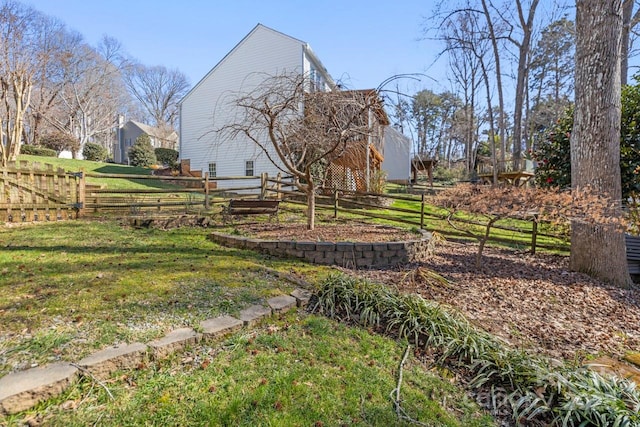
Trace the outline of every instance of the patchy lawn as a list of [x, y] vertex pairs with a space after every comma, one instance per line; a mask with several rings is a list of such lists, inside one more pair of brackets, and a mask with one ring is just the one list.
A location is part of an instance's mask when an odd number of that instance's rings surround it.
[[202, 320], [224, 314], [236, 314], [245, 307], [274, 296], [290, 292], [295, 286], [268, 273], [262, 265], [289, 270], [307, 271], [318, 268], [286, 260], [269, 260], [253, 252], [227, 249], [206, 240], [207, 230], [200, 228], [182, 228], [164, 231], [156, 229], [136, 229], [114, 222], [70, 221], [0, 228], [0, 375], [50, 362], [77, 360], [97, 349], [123, 342], [148, 341], [178, 327], [194, 327]]
[[[401, 344], [359, 328], [351, 328], [321, 317], [297, 313], [290, 313], [264, 327], [235, 334], [223, 342], [193, 348], [186, 352], [135, 371], [124, 373], [104, 384], [115, 398], [110, 399], [104, 388], [86, 378], [61, 396], [26, 413], [6, 420], [8, 425], [29, 421], [31, 425], [74, 426], [98, 425], [111, 426], [136, 425], [321, 426], [407, 426], [415, 424], [401, 421], [396, 414], [391, 396], [398, 383], [398, 368], [405, 349]], [[450, 426], [493, 426], [496, 422], [487, 415], [459, 388], [432, 372], [412, 355], [404, 366], [400, 392], [402, 408], [408, 416], [427, 425]]]

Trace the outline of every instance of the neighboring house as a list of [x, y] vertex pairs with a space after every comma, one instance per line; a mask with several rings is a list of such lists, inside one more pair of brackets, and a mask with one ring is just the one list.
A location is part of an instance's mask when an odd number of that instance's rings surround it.
[[151, 126], [131, 120], [124, 123], [121, 121], [118, 131], [118, 138], [114, 148], [114, 161], [117, 163], [128, 164], [128, 153], [129, 149], [140, 135], [145, 134], [149, 136], [151, 144], [154, 148], [168, 148], [178, 150], [178, 134], [174, 131]]
[[[272, 177], [282, 171], [269, 158], [276, 159], [275, 151], [269, 157], [254, 142], [241, 135], [232, 137], [216, 131], [240, 117], [238, 107], [233, 104], [240, 94], [250, 92], [269, 77], [286, 73], [299, 73], [308, 76], [312, 83], [311, 92], [324, 92], [337, 89], [336, 84], [307, 43], [262, 25], [258, 24], [180, 101], [180, 158], [184, 165], [188, 164], [191, 171], [207, 172], [212, 176], [255, 176], [265, 172]], [[368, 143], [370, 150], [357, 148], [359, 144], [354, 144], [354, 150], [362, 153], [358, 167], [375, 166], [382, 162], [381, 145], [384, 128], [389, 122], [380, 101], [379, 107], [372, 108], [372, 114], [365, 114], [366, 120], [375, 121], [377, 131]], [[363, 189], [367, 173], [353, 173], [354, 164], [334, 164], [330, 175], [334, 182], [347, 182], [348, 187]], [[219, 188], [228, 188], [246, 184], [232, 180], [218, 181]], [[373, 91], [351, 91], [355, 93], [378, 95]]]
[[385, 130], [383, 151], [384, 159], [381, 168], [385, 172], [387, 181], [406, 184], [411, 180], [411, 154], [412, 142], [409, 138], [391, 126], [388, 126]]

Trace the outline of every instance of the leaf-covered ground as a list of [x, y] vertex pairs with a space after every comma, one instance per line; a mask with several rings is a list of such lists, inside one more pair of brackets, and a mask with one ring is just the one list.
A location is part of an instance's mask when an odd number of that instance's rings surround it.
[[[481, 270], [475, 268], [476, 244], [444, 242], [439, 244], [432, 257], [421, 266], [399, 271], [360, 271], [356, 274], [399, 287], [403, 292], [415, 292], [423, 296], [452, 306], [464, 313], [470, 320], [513, 345], [541, 352], [553, 357], [580, 360], [590, 355], [601, 354], [622, 355], [627, 351], [640, 349], [640, 288], [624, 290], [600, 282], [585, 275], [568, 271], [568, 258], [563, 256], [518, 253], [511, 249], [486, 248]], [[446, 278], [448, 282], [434, 280], [430, 270]]]
[[[462, 312], [473, 322], [516, 347], [522, 347], [558, 358], [582, 360], [586, 357], [603, 354], [622, 356], [626, 352], [640, 350], [640, 288], [625, 290], [602, 283], [586, 275], [568, 270], [568, 257], [559, 255], [522, 253], [513, 249], [485, 248], [482, 269], [475, 268], [476, 243], [439, 242], [431, 258], [422, 264], [401, 269], [344, 271], [398, 287], [404, 292], [415, 292], [428, 299], [432, 299], [454, 307]], [[358, 241], [384, 241], [407, 238], [394, 227], [374, 227], [370, 225], [352, 224], [320, 226], [312, 233], [305, 231], [304, 226], [283, 223], [254, 226], [240, 226], [241, 232], [256, 236], [333, 241], [339, 240]], [[445, 278], [447, 282], [436, 280], [428, 272], [435, 272]]]

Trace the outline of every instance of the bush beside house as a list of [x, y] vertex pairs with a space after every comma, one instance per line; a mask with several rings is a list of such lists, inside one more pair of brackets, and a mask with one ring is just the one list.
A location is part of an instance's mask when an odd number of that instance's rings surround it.
[[129, 161], [132, 166], [143, 167], [150, 167], [158, 162], [150, 141], [150, 137], [146, 134], [142, 134], [136, 138], [135, 142], [129, 150]]
[[166, 148], [155, 148], [154, 152], [157, 159], [158, 163], [168, 167], [172, 167], [176, 165], [179, 155], [178, 151], [172, 149]]
[[94, 143], [86, 143], [83, 149], [82, 154], [85, 160], [102, 162], [106, 160], [108, 156], [108, 152], [107, 149], [98, 144]]

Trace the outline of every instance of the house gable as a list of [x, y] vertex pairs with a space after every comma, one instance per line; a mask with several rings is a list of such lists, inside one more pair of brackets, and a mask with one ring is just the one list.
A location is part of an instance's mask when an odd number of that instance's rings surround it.
[[[180, 101], [180, 137], [181, 143], [180, 158], [190, 160], [192, 170], [208, 171], [210, 163], [214, 163], [218, 176], [236, 176], [246, 174], [246, 161], [252, 161], [256, 172], [265, 172], [275, 175], [279, 170], [255, 144], [247, 139], [239, 138], [224, 141], [222, 135], [216, 131], [234, 120], [238, 111], [233, 102], [240, 94], [250, 91], [270, 76], [285, 73], [295, 72], [304, 73], [309, 72], [310, 63], [325, 76], [326, 70], [304, 42], [259, 24], [245, 37]], [[327, 74], [326, 80], [332, 83]]]

